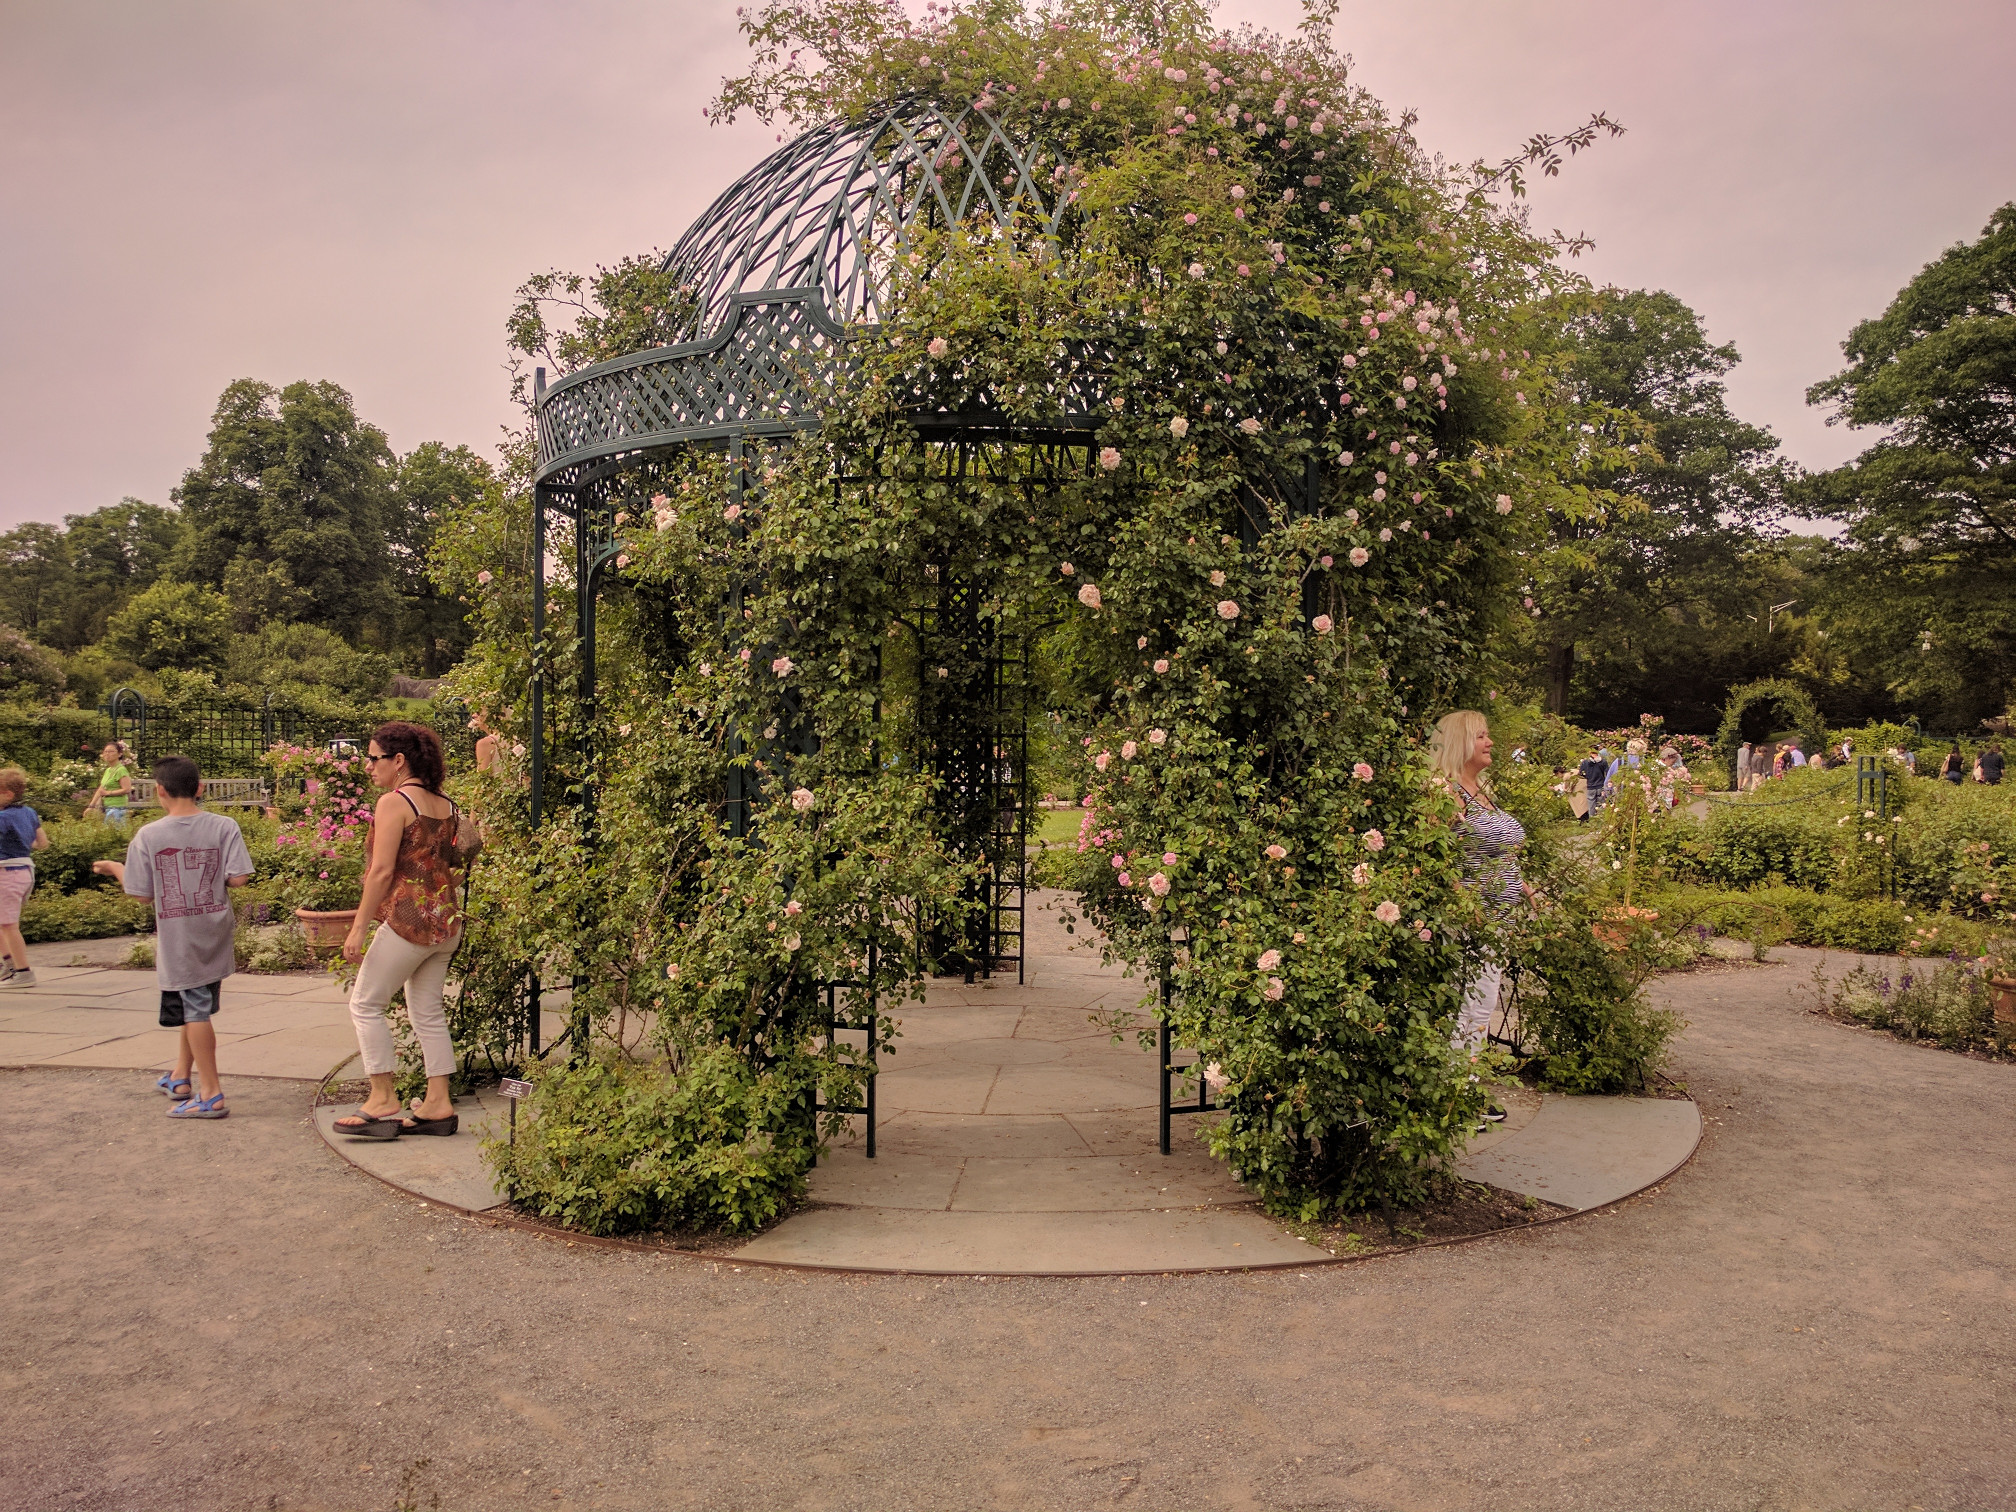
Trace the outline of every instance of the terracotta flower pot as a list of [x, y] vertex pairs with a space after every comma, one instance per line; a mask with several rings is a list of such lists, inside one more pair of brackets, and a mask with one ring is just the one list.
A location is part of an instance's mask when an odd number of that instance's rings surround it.
[[1994, 977], [1989, 980], [1993, 993], [1993, 1011], [1995, 1020], [2000, 1024], [2016, 1025], [2016, 979]]
[[297, 908], [295, 914], [311, 947], [340, 948], [356, 919], [358, 910], [354, 908], [330, 911], [314, 911]]

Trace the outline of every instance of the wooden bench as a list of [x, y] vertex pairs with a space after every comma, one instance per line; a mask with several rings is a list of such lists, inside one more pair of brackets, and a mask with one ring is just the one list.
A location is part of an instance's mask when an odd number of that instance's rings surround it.
[[[262, 778], [211, 778], [204, 781], [202, 803], [209, 808], [240, 807], [267, 808], [272, 802], [268, 781]], [[128, 808], [136, 809], [160, 807], [155, 781], [147, 778], [135, 778]]]

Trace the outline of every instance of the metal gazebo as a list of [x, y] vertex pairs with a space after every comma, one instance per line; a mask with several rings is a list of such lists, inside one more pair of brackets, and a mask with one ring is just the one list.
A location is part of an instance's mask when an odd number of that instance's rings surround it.
[[[582, 656], [577, 696], [590, 723], [596, 698], [596, 600], [620, 549], [614, 521], [626, 474], [693, 447], [729, 453], [735, 502], [758, 487], [754, 463], [759, 454], [817, 426], [836, 384], [849, 370], [848, 333], [878, 324], [887, 313], [888, 272], [921, 229], [954, 227], [1013, 240], [1060, 237], [1070, 192], [1042, 174], [1043, 153], [976, 108], [949, 115], [928, 104], [899, 105], [871, 119], [818, 126], [772, 155], [720, 196], [675, 245], [664, 265], [692, 301], [689, 340], [595, 364], [548, 384], [543, 368], [535, 372], [534, 643], [544, 645], [548, 532], [568, 521]], [[1003, 717], [1024, 661], [980, 615], [978, 586], [947, 579], [930, 583], [922, 612], [935, 636], [961, 643], [975, 672], [963, 686], [934, 690], [933, 706], [922, 708], [931, 764], [943, 780], [948, 828], [987, 856], [993, 878], [980, 933], [963, 953], [968, 972], [1020, 968], [1028, 780], [1019, 717]], [[1099, 384], [1094, 353], [1064, 353], [1054, 377], [1053, 410], [1036, 429], [987, 410], [955, 412], [920, 392], [907, 415], [918, 441], [952, 477], [989, 470], [1007, 447], [1039, 461], [1024, 476], [1091, 469]], [[535, 826], [546, 801], [549, 687], [536, 671], [532, 689], [531, 806]], [[747, 819], [740, 771], [730, 775], [723, 820], [739, 828]]]

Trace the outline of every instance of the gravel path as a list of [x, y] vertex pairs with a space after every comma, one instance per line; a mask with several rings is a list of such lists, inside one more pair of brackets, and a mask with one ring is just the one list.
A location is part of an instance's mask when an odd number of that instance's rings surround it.
[[142, 1073], [38, 1070], [0, 1074], [13, 1115], [0, 1130], [7, 1182], [0, 1371], [11, 1407], [0, 1465], [0, 1506], [27, 1509], [247, 1509], [786, 1508], [1746, 1508], [2016, 1508], [2016, 1331], [2016, 1068], [1921, 1049], [1808, 1016], [1803, 972], [1791, 965], [1702, 971], [1660, 988], [1692, 1021], [1678, 1064], [1711, 1121], [1697, 1160], [1662, 1188], [1597, 1217], [1471, 1245], [1310, 1272], [1100, 1281], [914, 1280], [817, 1276], [572, 1246], [449, 1216], [387, 1191], [331, 1155], [308, 1126], [303, 1085], [237, 1081], [228, 1123], [174, 1126]]

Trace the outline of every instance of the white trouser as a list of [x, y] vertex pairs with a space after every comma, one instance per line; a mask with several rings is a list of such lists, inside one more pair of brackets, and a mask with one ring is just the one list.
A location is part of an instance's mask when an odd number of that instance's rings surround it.
[[1488, 958], [1479, 964], [1478, 970], [1467, 991], [1459, 1013], [1456, 1032], [1451, 1041], [1460, 1048], [1476, 1048], [1485, 1040], [1499, 1004], [1504, 976], [1504, 967]]
[[396, 1069], [396, 1049], [385, 1011], [394, 993], [404, 986], [407, 1014], [422, 1051], [427, 1076], [447, 1076], [455, 1070], [455, 1056], [447, 1025], [443, 995], [448, 966], [460, 939], [460, 932], [441, 944], [419, 945], [404, 940], [388, 925], [380, 925], [364, 958], [349, 1001], [365, 1072], [372, 1075], [391, 1073]]

